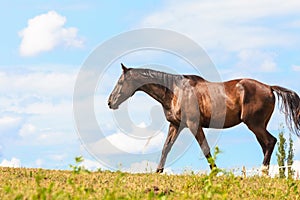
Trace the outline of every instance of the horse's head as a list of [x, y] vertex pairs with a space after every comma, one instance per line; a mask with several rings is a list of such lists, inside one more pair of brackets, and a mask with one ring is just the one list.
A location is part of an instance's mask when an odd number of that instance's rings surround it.
[[128, 68], [122, 64], [121, 64], [123, 72], [108, 99], [108, 104], [109, 108], [114, 109], [118, 109], [119, 105], [122, 103], [134, 94], [137, 88], [136, 87], [133, 81], [134, 81], [132, 76], [130, 72], [130, 68]]

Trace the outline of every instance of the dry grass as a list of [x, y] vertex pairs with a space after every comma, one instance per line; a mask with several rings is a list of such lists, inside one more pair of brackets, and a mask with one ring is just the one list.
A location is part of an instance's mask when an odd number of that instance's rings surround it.
[[194, 174], [186, 175], [171, 175], [149, 174], [134, 174], [118, 172], [101, 171], [97, 172], [89, 172], [79, 167], [74, 167], [72, 171], [61, 171], [36, 169], [0, 168], [0, 199], [300, 199], [300, 181], [274, 178], [260, 177], [251, 177], [243, 179], [230, 173], [216, 176], [215, 174], [205, 175], [198, 175]]

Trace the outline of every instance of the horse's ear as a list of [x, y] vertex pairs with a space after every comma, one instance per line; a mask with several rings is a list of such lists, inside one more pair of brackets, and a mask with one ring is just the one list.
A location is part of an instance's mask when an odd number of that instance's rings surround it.
[[124, 74], [125, 73], [129, 70], [122, 62], [121, 65], [122, 68]]

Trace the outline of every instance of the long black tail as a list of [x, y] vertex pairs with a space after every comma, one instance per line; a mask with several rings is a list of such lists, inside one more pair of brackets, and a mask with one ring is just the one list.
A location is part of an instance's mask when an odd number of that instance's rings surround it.
[[279, 86], [271, 86], [272, 90], [277, 94], [278, 99], [281, 98], [282, 102], [280, 109], [285, 115], [288, 128], [299, 137], [300, 137], [300, 99], [296, 92], [293, 91]]

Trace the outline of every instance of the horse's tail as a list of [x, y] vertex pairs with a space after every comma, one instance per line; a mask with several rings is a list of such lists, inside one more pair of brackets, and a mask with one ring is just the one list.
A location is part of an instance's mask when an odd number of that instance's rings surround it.
[[279, 86], [271, 86], [271, 88], [277, 95], [279, 101], [279, 97], [281, 98], [282, 102], [281, 106], [280, 107], [280, 111], [284, 113], [285, 115], [287, 125], [289, 129], [299, 137], [300, 137], [300, 99], [296, 92], [293, 91]]

